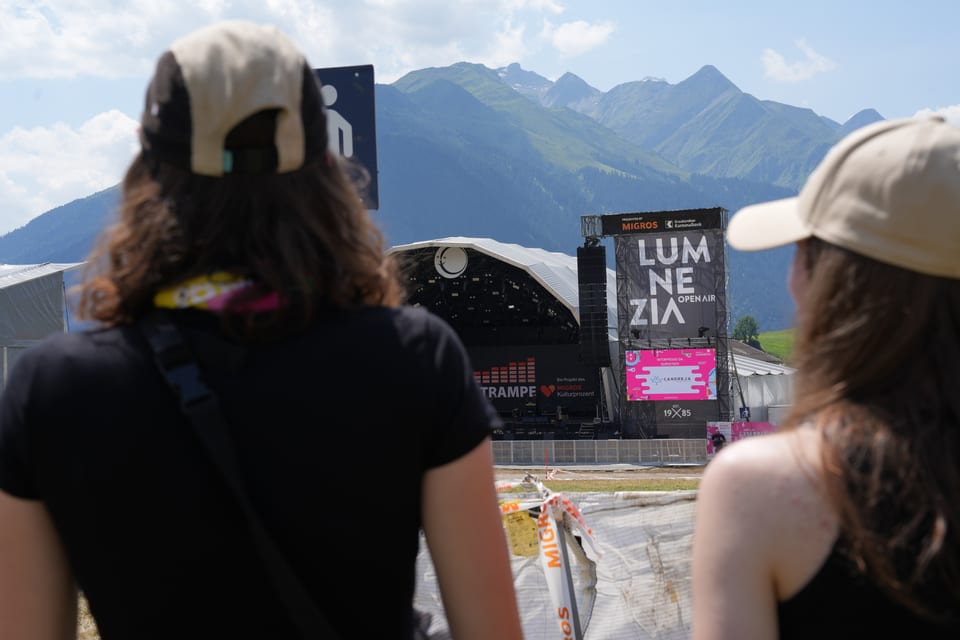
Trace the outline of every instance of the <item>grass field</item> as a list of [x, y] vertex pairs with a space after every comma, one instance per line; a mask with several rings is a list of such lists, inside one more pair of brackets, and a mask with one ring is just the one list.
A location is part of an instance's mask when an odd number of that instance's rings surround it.
[[759, 341], [764, 351], [780, 358], [784, 363], [789, 365], [793, 347], [793, 329], [784, 330], [759, 333]]

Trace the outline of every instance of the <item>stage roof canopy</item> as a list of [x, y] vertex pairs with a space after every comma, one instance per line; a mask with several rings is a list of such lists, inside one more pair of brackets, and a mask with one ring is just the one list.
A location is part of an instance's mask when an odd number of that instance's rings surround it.
[[[579, 338], [579, 299], [576, 256], [501, 242], [488, 238], [448, 237], [391, 247], [390, 252], [398, 255], [407, 284], [410, 303], [425, 306], [447, 320], [460, 334], [466, 344], [549, 344], [576, 343]], [[607, 268], [609, 338], [616, 341], [616, 271]]]

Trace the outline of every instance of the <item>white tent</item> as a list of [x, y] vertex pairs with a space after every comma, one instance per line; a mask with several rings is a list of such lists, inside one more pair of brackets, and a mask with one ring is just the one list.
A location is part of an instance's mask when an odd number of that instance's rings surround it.
[[80, 267], [83, 263], [44, 263], [25, 265], [0, 265], [0, 382], [5, 387], [8, 374], [16, 359], [23, 351], [53, 333], [64, 332], [69, 329], [67, 317], [65, 273]]
[[[749, 407], [752, 421], [777, 421], [769, 415], [769, 407], [779, 407], [790, 404], [792, 399], [792, 375], [795, 370], [783, 364], [759, 359], [735, 352], [732, 348], [729, 354], [731, 387], [734, 402], [741, 406]], [[742, 403], [738, 394], [742, 392]]]

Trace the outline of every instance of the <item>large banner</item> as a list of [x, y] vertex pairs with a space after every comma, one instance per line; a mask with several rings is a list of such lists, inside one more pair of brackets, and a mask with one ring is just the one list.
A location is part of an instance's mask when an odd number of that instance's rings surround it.
[[596, 367], [582, 366], [579, 361], [579, 345], [566, 345], [500, 346], [492, 347], [467, 347], [474, 370], [474, 376], [486, 395], [501, 414], [510, 413], [517, 409], [528, 415], [554, 414], [560, 406], [562, 413], [593, 414], [600, 399]]
[[[617, 280], [617, 330], [622, 364], [622, 433], [627, 437], [651, 437], [659, 434], [660, 427], [668, 428], [698, 426], [704, 418], [726, 416], [729, 408], [729, 377], [727, 372], [725, 247], [723, 233], [726, 209], [716, 208], [639, 212], [600, 216], [601, 235], [614, 237]], [[686, 351], [699, 349], [713, 350], [712, 356], [703, 355], [695, 365], [686, 362], [646, 361], [639, 369], [640, 360], [673, 350]]]
[[[618, 330], [621, 338], [652, 339], [701, 338], [709, 335], [716, 336], [718, 325], [718, 296], [724, 296], [724, 241], [718, 213], [713, 210], [695, 211], [670, 217], [664, 212], [615, 216], [622, 230], [615, 238], [616, 269], [618, 276]], [[604, 215], [603, 223], [613, 226]]]

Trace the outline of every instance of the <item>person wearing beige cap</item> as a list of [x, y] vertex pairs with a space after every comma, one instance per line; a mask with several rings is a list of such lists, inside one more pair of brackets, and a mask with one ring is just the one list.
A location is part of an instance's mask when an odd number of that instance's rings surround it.
[[960, 215], [960, 130], [937, 116], [876, 122], [848, 135], [832, 148], [808, 179], [797, 197], [745, 207], [733, 215], [726, 230], [731, 248], [750, 252], [795, 243], [796, 248], [787, 283], [796, 305], [794, 402], [779, 433], [735, 442], [706, 467], [698, 495], [692, 557], [693, 636], [695, 640], [798, 638], [960, 637]]
[[0, 401], [0, 638], [47, 639], [75, 637], [78, 587], [87, 600], [101, 639], [256, 639], [413, 638], [424, 618], [413, 607], [420, 540], [428, 544], [449, 630], [455, 639], [522, 638], [508, 545], [496, 494], [491, 437], [501, 420], [475, 380], [465, 347], [450, 326], [424, 309], [405, 306], [399, 271], [361, 200], [352, 165], [328, 152], [325, 110], [316, 73], [292, 41], [275, 27], [229, 20], [179, 37], [160, 57], [146, 92], [138, 151], [123, 179], [118, 217], [100, 236], [83, 274], [77, 312], [92, 327], [52, 337], [19, 356]]

